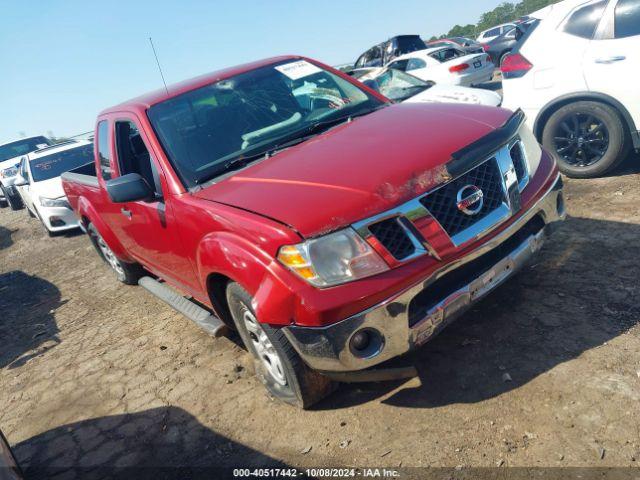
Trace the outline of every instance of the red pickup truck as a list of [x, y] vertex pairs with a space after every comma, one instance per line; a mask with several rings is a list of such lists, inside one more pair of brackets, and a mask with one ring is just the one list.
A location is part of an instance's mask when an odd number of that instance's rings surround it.
[[287, 55], [209, 74], [132, 100], [103, 111], [96, 120], [95, 163], [62, 175], [67, 197], [100, 254], [125, 284], [139, 283], [215, 335], [225, 327], [236, 329], [256, 363], [256, 371], [274, 397], [306, 408], [331, 391], [336, 379], [365, 378], [384, 370], [382, 363], [424, 344], [457, 315], [510, 276], [539, 249], [551, 225], [565, 217], [561, 179], [552, 157], [542, 150], [525, 124], [523, 113], [472, 105], [436, 104], [396, 104], [331, 67], [303, 57]]

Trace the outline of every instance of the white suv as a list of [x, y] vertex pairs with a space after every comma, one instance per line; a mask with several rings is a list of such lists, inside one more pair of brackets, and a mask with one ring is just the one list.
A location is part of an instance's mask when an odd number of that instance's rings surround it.
[[640, 150], [640, 4], [640, 0], [565, 0], [530, 15], [538, 19], [522, 37], [512, 54], [506, 57], [501, 69], [503, 74], [503, 107], [513, 109], [522, 108], [536, 136], [546, 149], [554, 155], [562, 171], [569, 176], [585, 178], [598, 176], [611, 169], [624, 159], [632, 146]]

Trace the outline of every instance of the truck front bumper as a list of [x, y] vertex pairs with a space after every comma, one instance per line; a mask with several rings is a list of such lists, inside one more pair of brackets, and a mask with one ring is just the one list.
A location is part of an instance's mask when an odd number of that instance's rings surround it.
[[554, 184], [536, 204], [507, 228], [470, 254], [452, 262], [415, 285], [369, 309], [339, 322], [325, 327], [311, 327], [291, 326], [283, 327], [284, 333], [307, 365], [316, 370], [328, 372], [348, 372], [362, 370], [408, 352], [429, 341], [445, 326], [525, 265], [541, 247], [553, 224], [565, 218], [561, 179], [559, 175]]

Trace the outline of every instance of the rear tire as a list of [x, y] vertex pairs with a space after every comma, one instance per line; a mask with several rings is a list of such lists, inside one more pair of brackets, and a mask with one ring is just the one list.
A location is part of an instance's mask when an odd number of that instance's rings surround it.
[[277, 329], [258, 321], [252, 306], [252, 296], [238, 284], [233, 282], [227, 286], [226, 293], [228, 305], [236, 327], [245, 346], [254, 359], [256, 374], [272, 396], [282, 401], [304, 409], [308, 408], [335, 390], [336, 384], [324, 376], [308, 367], [302, 360], [286, 337], [281, 329]]
[[142, 267], [136, 263], [126, 263], [117, 258], [93, 224], [89, 223], [87, 227], [87, 232], [94, 246], [103, 260], [109, 265], [116, 275], [118, 280], [128, 285], [136, 285], [139, 279], [144, 274]]
[[616, 110], [608, 105], [592, 101], [576, 101], [560, 108], [551, 115], [544, 126], [542, 137], [542, 144], [555, 158], [561, 171], [569, 177], [578, 178], [592, 178], [600, 176], [614, 168], [625, 159], [629, 151], [630, 144], [627, 140], [626, 129], [620, 116]]
[[16, 211], [25, 207], [19, 195], [10, 195], [9, 190], [4, 187], [5, 186], [0, 184], [0, 189], [1, 189], [5, 199], [12, 211]]

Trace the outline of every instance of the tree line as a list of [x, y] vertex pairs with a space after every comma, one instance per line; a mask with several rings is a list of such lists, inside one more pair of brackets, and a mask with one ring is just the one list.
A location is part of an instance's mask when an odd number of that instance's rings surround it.
[[439, 36], [432, 36], [430, 40], [436, 40], [440, 38], [447, 38], [460, 36], [474, 38], [481, 32], [494, 26], [504, 23], [512, 21], [522, 16], [527, 15], [540, 9], [546, 6], [557, 2], [559, 0], [523, 0], [516, 4], [508, 2], [503, 2], [491, 11], [482, 14], [477, 24], [457, 25], [453, 27], [446, 33]]

